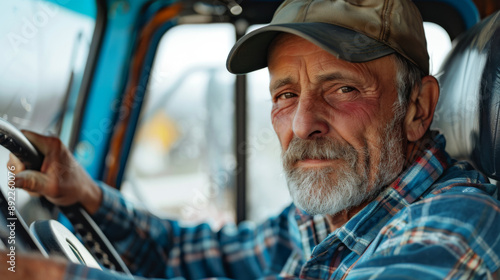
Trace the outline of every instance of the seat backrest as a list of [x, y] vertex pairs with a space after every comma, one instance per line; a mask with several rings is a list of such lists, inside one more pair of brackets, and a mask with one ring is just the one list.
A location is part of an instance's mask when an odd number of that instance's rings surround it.
[[454, 47], [437, 75], [441, 88], [441, 94], [431, 128], [440, 130], [445, 136], [447, 141], [447, 151], [453, 158], [468, 160], [479, 170], [487, 176], [496, 180], [500, 180], [500, 12], [497, 12], [473, 27], [454, 41]]

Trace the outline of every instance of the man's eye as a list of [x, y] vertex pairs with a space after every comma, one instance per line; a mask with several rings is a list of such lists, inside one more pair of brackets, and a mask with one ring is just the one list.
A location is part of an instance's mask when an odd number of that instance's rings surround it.
[[356, 90], [355, 88], [348, 86], [344, 86], [340, 88], [340, 91], [343, 93], [348, 93]]
[[296, 94], [290, 92], [286, 92], [282, 94], [281, 94], [276, 98], [281, 99], [287, 99], [292, 98], [296, 96]]

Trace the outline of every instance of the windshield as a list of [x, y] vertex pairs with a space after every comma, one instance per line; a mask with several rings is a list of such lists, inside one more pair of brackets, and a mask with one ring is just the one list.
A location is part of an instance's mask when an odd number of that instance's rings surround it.
[[[0, 117], [8, 121], [20, 129], [27, 129], [46, 134], [59, 136], [67, 143], [71, 132], [73, 112], [79, 92], [86, 61], [88, 57], [91, 40], [94, 33], [96, 8], [94, 1], [77, 1], [83, 3], [67, 3], [64, 7], [51, 1], [17, 0], [13, 1], [0, 1], [0, 70]], [[8, 159], [8, 150], [0, 148], [0, 166], [5, 166]], [[0, 186], [5, 187], [7, 172], [0, 172]]]

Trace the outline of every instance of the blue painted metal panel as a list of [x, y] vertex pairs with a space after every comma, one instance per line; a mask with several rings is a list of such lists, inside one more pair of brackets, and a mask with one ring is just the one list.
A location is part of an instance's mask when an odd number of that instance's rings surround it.
[[137, 17], [143, 6], [149, 0], [121, 1], [106, 0], [107, 12], [107, 21], [101, 50], [96, 68], [92, 85], [89, 92], [86, 107], [84, 111], [78, 143], [75, 152], [75, 157], [86, 169], [93, 178], [100, 178], [108, 146], [109, 140], [119, 108], [120, 99], [124, 86], [134, 40], [133, 28]]
[[56, 4], [65, 8], [84, 15], [94, 18], [96, 17], [96, 7], [95, 0], [42, 0], [44, 1]]
[[[174, 1], [157, 1], [152, 3], [148, 0], [121, 1], [105, 0], [108, 8], [108, 17], [102, 46], [83, 116], [81, 128], [75, 152], [75, 157], [84, 167], [91, 176], [96, 179], [102, 179], [102, 173], [114, 125], [119, 116], [119, 107], [126, 83], [132, 57], [132, 53], [138, 30], [153, 16], [156, 11], [162, 7], [170, 5]], [[124, 143], [129, 147], [132, 140], [139, 113], [133, 113], [132, 131], [129, 127]], [[145, 69], [150, 69], [155, 51], [157, 42], [150, 47]], [[122, 157], [121, 167], [125, 164], [126, 157]], [[146, 71], [144, 79], [148, 79], [149, 71]], [[170, 27], [171, 23], [164, 25]], [[144, 93], [140, 93], [141, 98]]]

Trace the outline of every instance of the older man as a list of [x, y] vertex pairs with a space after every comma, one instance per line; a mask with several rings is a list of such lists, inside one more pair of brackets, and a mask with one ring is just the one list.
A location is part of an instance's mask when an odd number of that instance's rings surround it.
[[[43, 194], [57, 204], [81, 203], [101, 226], [136, 275], [165, 278], [182, 277], [191, 279], [217, 277], [252, 279], [266, 277], [321, 279], [412, 278], [416, 279], [473, 278], [491, 278], [500, 266], [500, 207], [491, 196], [496, 188], [466, 163], [457, 163], [444, 152], [444, 137], [429, 130], [439, 93], [437, 81], [428, 74], [428, 58], [421, 17], [412, 2], [408, 0], [287, 0], [277, 11], [270, 25], [247, 35], [236, 44], [228, 58], [228, 69], [237, 75], [268, 66], [271, 79], [272, 121], [283, 150], [283, 165], [294, 204], [256, 228], [244, 223], [237, 228], [229, 225], [215, 233], [205, 225], [185, 229], [173, 221], [161, 220], [146, 213], [131, 209], [119, 193], [90, 179], [57, 139], [27, 133], [28, 138], [46, 155], [42, 172], [22, 171], [16, 175], [16, 186]], [[69, 279], [121, 279], [125, 277], [77, 265], [30, 258], [17, 261], [25, 273], [36, 270], [37, 265]], [[74, 166], [74, 174], [60, 179], [50, 167], [56, 162]], [[12, 158], [9, 164], [24, 169], [17, 159]]]

